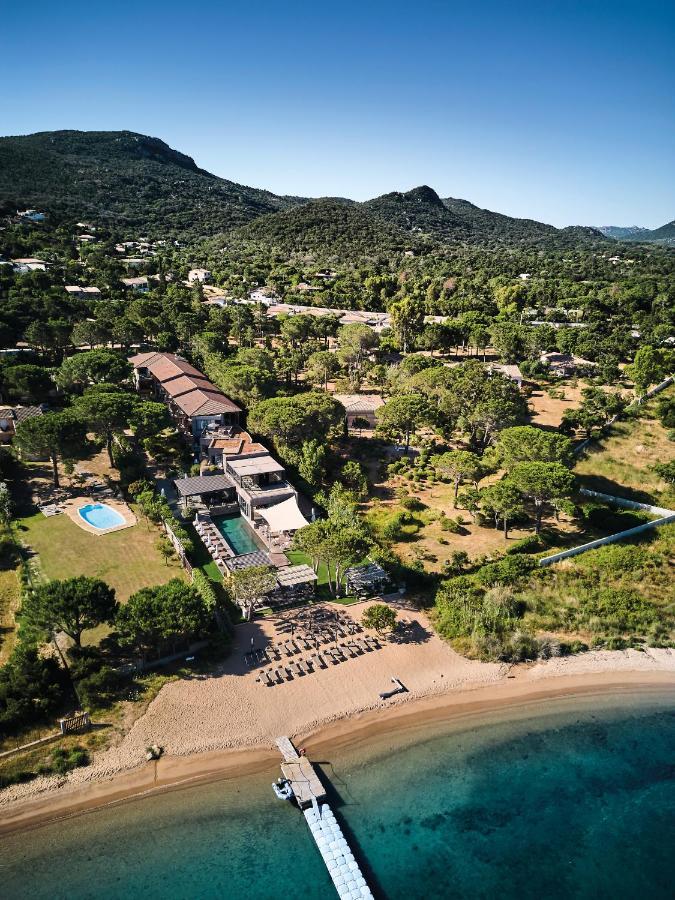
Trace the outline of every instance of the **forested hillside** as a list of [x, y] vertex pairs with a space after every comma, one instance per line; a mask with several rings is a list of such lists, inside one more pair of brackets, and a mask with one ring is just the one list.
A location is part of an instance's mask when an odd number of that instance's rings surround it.
[[118, 235], [172, 238], [188, 241], [219, 235], [222, 246], [250, 249], [254, 244], [283, 253], [311, 253], [328, 259], [356, 261], [395, 251], [421, 251], [465, 244], [487, 247], [561, 249], [609, 245], [614, 238], [668, 244], [675, 241], [675, 222], [653, 231], [642, 229], [600, 229], [587, 226], [560, 228], [532, 220], [516, 218], [483, 209], [463, 199], [442, 198], [426, 184], [405, 192], [391, 192], [359, 204], [339, 197], [315, 200], [278, 195], [220, 178], [198, 167], [192, 158], [173, 149], [159, 139], [127, 131], [109, 132], [56, 131], [0, 139], [0, 213], [14, 214], [18, 208], [32, 207], [45, 211], [53, 224], [71, 223], [79, 219], [107, 227]]
[[0, 206], [11, 212], [29, 206], [47, 210], [52, 219], [84, 219], [154, 236], [192, 237], [221, 232], [248, 222], [257, 217], [302, 202], [299, 198], [280, 197], [266, 191], [248, 187], [217, 177], [197, 167], [193, 159], [172, 149], [159, 139], [129, 132], [96, 132], [58, 131], [15, 137], [0, 137]]
[[418, 247], [420, 243], [419, 237], [409, 234], [395, 224], [381, 221], [369, 212], [363, 205], [342, 199], [323, 198], [277, 213], [265, 216], [224, 236], [224, 243], [229, 248], [247, 248], [254, 247], [269, 251], [276, 251], [287, 255], [311, 253], [321, 258], [349, 259], [355, 257], [364, 258], [384, 252], [397, 252]]

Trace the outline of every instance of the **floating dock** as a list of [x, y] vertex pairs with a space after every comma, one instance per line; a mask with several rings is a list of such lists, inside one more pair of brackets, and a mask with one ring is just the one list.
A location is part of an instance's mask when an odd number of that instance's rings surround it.
[[313, 766], [307, 758], [299, 754], [288, 737], [282, 737], [276, 743], [284, 758], [281, 768], [285, 778], [290, 781], [297, 801], [302, 811], [316, 845], [322, 857], [338, 894], [341, 900], [373, 900], [373, 895], [329, 805], [325, 801], [325, 791]]

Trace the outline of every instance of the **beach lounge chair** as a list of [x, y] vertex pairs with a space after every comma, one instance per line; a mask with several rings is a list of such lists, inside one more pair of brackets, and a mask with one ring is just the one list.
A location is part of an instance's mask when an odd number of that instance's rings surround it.
[[321, 654], [317, 653], [315, 657], [320, 667], [320, 668], [325, 669], [327, 668], [327, 664], [324, 658]]

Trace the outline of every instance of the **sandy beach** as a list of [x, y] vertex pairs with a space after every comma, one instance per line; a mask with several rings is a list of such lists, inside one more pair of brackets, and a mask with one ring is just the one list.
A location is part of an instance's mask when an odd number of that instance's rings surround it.
[[[118, 745], [96, 754], [91, 765], [62, 777], [41, 778], [0, 791], [0, 832], [29, 827], [51, 819], [202, 778], [226, 777], [273, 768], [279, 757], [273, 742], [282, 733], [294, 737], [311, 753], [326, 752], [339, 745], [366, 740], [376, 734], [417, 726], [422, 722], [474, 715], [499, 707], [516, 706], [567, 695], [675, 688], [675, 652], [667, 650], [594, 652], [516, 667], [465, 660], [434, 634], [424, 613], [402, 608], [399, 615], [409, 620], [404, 642], [382, 641], [382, 648], [268, 688], [257, 679], [258, 671], [247, 667], [242, 656], [253, 638], [258, 648], [276, 637], [274, 623], [267, 620], [239, 626], [234, 651], [216, 672], [167, 684]], [[402, 680], [409, 692], [382, 702], [378, 693], [391, 688], [392, 675]], [[156, 763], [145, 762], [145, 748], [152, 743], [164, 747], [164, 756]], [[349, 616], [358, 620], [367, 603], [349, 607]]]

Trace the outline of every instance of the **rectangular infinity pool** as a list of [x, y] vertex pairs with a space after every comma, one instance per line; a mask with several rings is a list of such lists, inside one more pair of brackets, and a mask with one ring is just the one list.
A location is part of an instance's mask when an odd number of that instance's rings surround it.
[[236, 555], [242, 555], [265, 549], [263, 544], [241, 515], [221, 517], [214, 517], [213, 522], [220, 533], [233, 549]]

